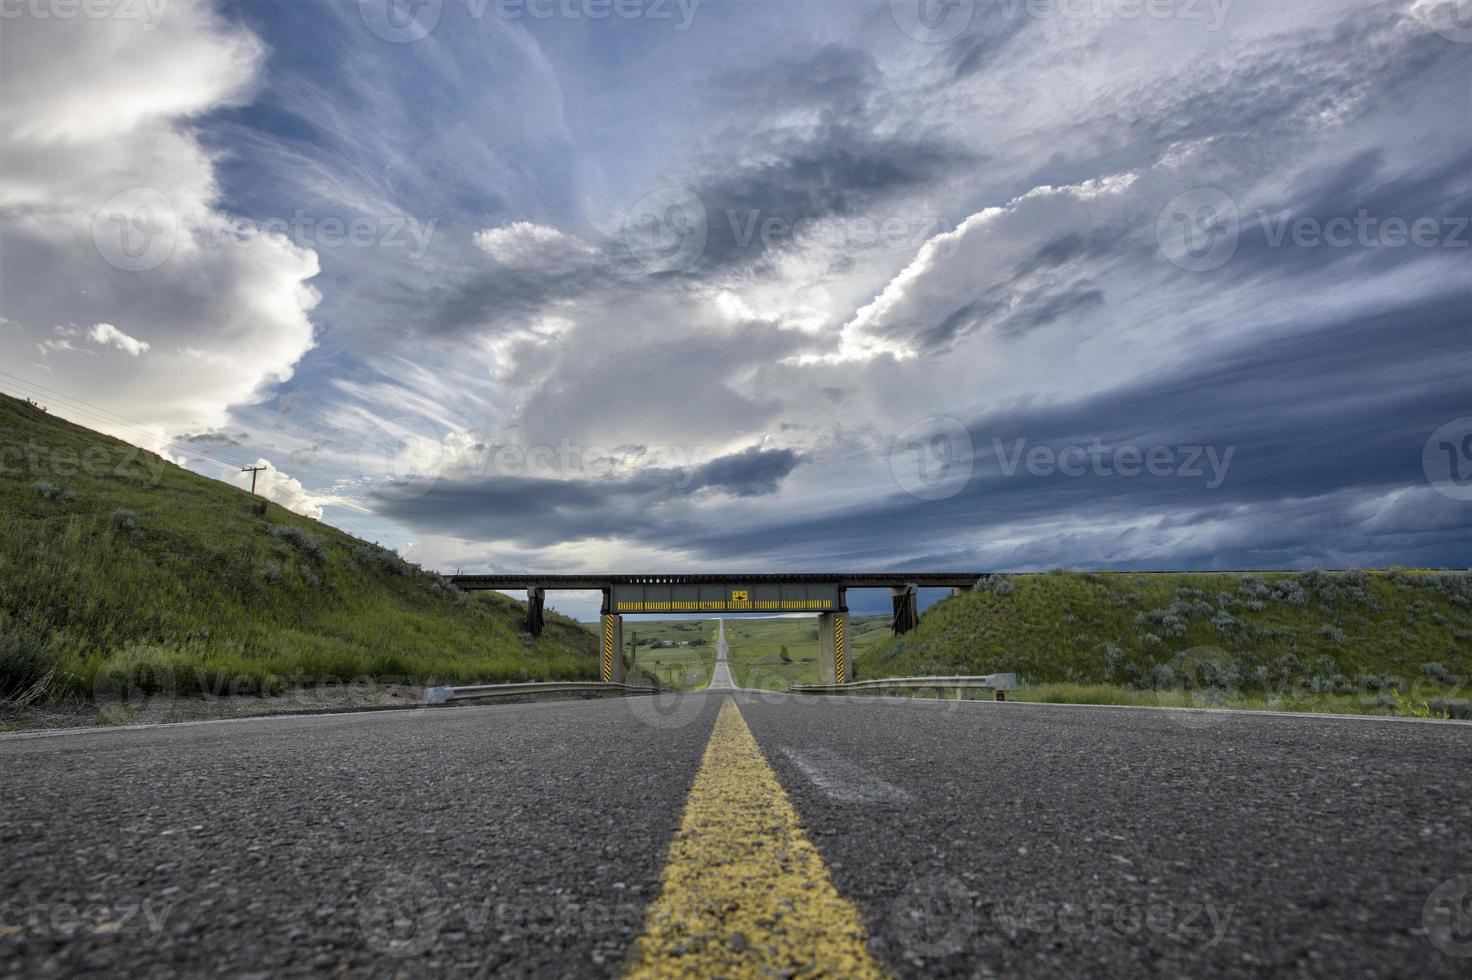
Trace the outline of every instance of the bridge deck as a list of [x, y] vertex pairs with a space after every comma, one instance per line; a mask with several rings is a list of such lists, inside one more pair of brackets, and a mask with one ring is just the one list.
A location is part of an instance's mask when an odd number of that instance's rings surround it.
[[459, 588], [470, 590], [512, 590], [532, 588], [551, 590], [600, 590], [622, 585], [710, 585], [734, 582], [758, 584], [832, 584], [840, 588], [894, 588], [913, 584], [923, 587], [968, 588], [992, 574], [982, 572], [799, 572], [795, 573], [641, 574], [565, 574], [543, 575], [511, 574], [456, 575], [448, 577]]

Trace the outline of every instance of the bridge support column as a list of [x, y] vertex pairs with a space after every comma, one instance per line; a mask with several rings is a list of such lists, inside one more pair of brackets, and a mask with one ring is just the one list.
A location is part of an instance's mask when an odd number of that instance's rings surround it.
[[616, 614], [604, 613], [602, 617], [600, 679], [605, 682], [620, 683], [624, 681], [623, 647], [622, 636], [622, 617]]
[[819, 615], [819, 650], [820, 684], [847, 684], [849, 675], [847, 639], [850, 615], [846, 612], [833, 613], [823, 613]]
[[918, 587], [912, 583], [891, 589], [893, 606], [892, 629], [895, 634], [905, 633], [917, 628], [919, 619], [918, 602]]
[[529, 587], [527, 591], [527, 612], [526, 629], [531, 636], [536, 637], [541, 635], [544, 627], [544, 590], [539, 587]]

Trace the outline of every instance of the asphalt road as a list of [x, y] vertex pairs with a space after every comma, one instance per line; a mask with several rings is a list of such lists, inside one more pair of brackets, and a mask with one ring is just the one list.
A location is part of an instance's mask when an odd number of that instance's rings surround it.
[[248, 721], [0, 740], [0, 972], [18, 977], [75, 974], [258, 976], [317, 973], [394, 976], [613, 975], [622, 970], [644, 921], [721, 704], [733, 698], [840, 893], [862, 913], [867, 947], [884, 967], [903, 976], [1467, 976], [1472, 973], [1472, 876], [1472, 817], [1472, 727], [1000, 704], [827, 699], [746, 692]]
[[719, 619], [718, 624], [718, 633], [715, 646], [716, 654], [716, 661], [712, 673], [712, 677], [707, 689], [711, 691], [723, 691], [736, 689], [736, 685], [730, 671], [727, 656], [730, 648], [725, 635], [724, 619]]

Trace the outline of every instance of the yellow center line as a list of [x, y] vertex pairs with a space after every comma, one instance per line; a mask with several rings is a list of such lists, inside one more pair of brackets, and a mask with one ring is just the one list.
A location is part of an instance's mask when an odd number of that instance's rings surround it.
[[722, 705], [667, 860], [659, 897], [648, 910], [644, 932], [633, 946], [629, 977], [823, 975], [843, 977], [883, 977], [886, 972], [867, 950], [865, 929], [858, 909], [838, 894], [820, 855], [802, 829], [798, 815], [766, 761], [734, 701], [727, 699]]

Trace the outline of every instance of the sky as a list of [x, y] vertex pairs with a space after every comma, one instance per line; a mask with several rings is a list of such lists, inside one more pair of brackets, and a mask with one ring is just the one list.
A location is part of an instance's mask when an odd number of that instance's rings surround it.
[[1472, 0], [951, 0], [415, 0], [2, 0], [0, 14], [0, 389], [244, 487], [258, 462], [263, 494], [446, 572], [1158, 569], [1468, 566], [1472, 521]]

